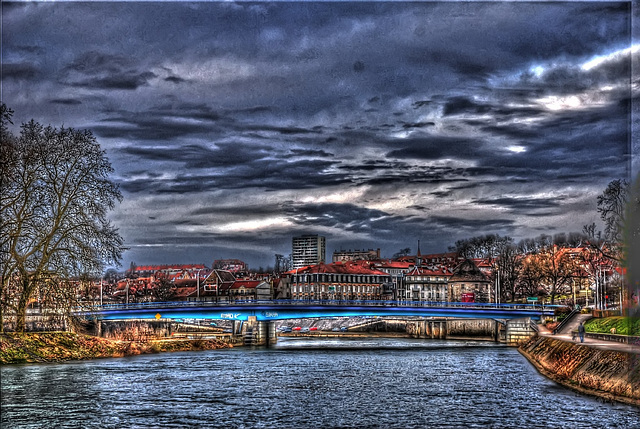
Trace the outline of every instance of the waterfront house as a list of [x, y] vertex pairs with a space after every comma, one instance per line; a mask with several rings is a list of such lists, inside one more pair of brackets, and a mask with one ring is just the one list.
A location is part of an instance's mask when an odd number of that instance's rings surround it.
[[448, 288], [448, 301], [453, 302], [458, 302], [470, 300], [477, 302], [489, 302], [489, 290], [490, 280], [476, 265], [471, 259], [466, 259], [454, 269], [452, 275], [449, 279]]

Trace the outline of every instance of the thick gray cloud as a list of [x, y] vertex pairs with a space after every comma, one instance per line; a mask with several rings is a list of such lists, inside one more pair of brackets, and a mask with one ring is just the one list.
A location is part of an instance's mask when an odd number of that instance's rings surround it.
[[582, 225], [597, 220], [596, 197], [610, 181], [630, 174], [631, 103], [638, 89], [631, 86], [631, 63], [638, 59], [638, 47], [630, 45], [631, 3], [613, 2], [371, 2], [230, 3], [54, 2], [48, 3], [3, 3], [2, 52], [3, 101], [15, 110], [16, 127], [32, 118], [43, 123], [91, 129], [112, 160], [126, 199], [113, 215], [130, 247], [123, 263], [205, 262], [226, 257], [248, 258], [250, 265], [271, 265], [273, 253], [289, 254], [292, 235], [315, 232], [327, 236], [329, 248], [379, 247], [387, 256], [420, 240], [423, 251], [444, 251], [457, 239], [483, 233], [500, 233], [522, 238], [540, 233], [581, 230]]

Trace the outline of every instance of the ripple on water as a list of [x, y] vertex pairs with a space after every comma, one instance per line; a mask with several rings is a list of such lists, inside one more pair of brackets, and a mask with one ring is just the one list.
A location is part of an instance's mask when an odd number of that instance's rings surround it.
[[629, 406], [606, 404], [568, 390], [540, 376], [516, 350], [488, 343], [391, 339], [368, 339], [344, 341], [281, 341], [275, 349], [241, 349], [163, 354], [53, 365], [2, 366], [2, 428], [78, 427], [123, 428], [175, 427], [282, 428], [327, 428], [510, 427], [567, 427], [638, 428], [640, 410]]

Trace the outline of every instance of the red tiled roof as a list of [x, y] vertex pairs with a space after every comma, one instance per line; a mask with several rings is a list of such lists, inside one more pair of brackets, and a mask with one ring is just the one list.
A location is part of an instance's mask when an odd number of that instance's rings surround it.
[[[328, 264], [320, 264], [307, 267], [297, 270], [297, 274], [317, 274], [321, 273], [334, 274], [355, 274], [378, 275], [388, 276], [389, 274], [372, 268], [366, 267], [362, 264], [354, 263], [354, 261], [347, 261], [345, 262], [339, 262]], [[295, 275], [295, 270], [291, 273]]]
[[432, 268], [420, 267], [416, 267], [406, 275], [413, 276], [417, 275], [438, 276], [451, 276], [454, 274], [445, 267], [441, 266]]
[[257, 287], [258, 285], [262, 283], [262, 281], [260, 280], [238, 280], [240, 281], [235, 281], [231, 287], [233, 289], [237, 289], [243, 287], [248, 289], [252, 289]]
[[414, 264], [410, 262], [396, 261], [383, 261], [381, 262], [377, 262], [374, 264], [376, 267], [385, 268], [404, 269], [407, 269], [414, 265]]

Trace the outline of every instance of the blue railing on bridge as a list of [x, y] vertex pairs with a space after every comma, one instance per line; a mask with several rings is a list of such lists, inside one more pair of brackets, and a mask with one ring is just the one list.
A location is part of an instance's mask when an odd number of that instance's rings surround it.
[[430, 307], [451, 308], [506, 309], [515, 309], [542, 310], [562, 307], [558, 305], [545, 305], [521, 303], [486, 303], [464, 302], [420, 301], [374, 300], [283, 300], [252, 300], [214, 301], [158, 301], [131, 303], [104, 304], [81, 309], [78, 311], [140, 309], [151, 308], [155, 309], [166, 308], [207, 307], [254, 305], [298, 305], [302, 306], [317, 305], [346, 306], [373, 306], [396, 307]]

